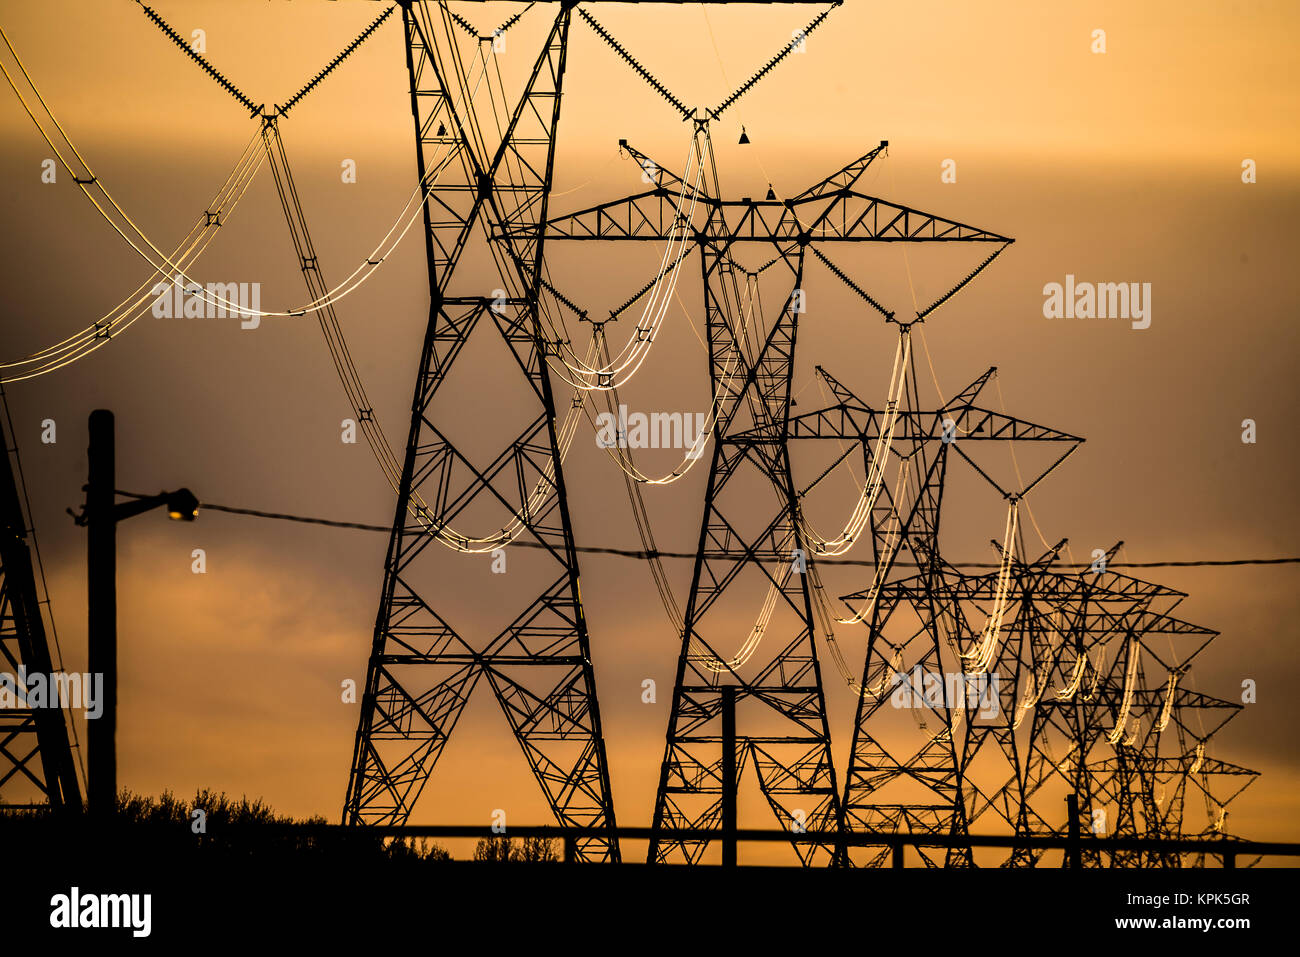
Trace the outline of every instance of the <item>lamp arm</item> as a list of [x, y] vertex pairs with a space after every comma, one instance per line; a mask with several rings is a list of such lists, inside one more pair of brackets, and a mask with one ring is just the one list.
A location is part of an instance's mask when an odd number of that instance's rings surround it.
[[166, 504], [167, 498], [167, 493], [160, 493], [156, 495], [121, 503], [116, 503], [113, 508], [112, 517], [114, 522], [120, 522], [126, 519]]

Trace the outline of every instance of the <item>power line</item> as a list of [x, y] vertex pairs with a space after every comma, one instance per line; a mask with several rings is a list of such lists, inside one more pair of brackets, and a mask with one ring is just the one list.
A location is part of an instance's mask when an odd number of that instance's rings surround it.
[[[215, 504], [204, 502], [200, 507], [205, 510], [336, 528], [392, 533], [390, 526], [343, 521]], [[1107, 562], [1107, 569], [1125, 568], [1216, 567], [1300, 564], [1300, 557], [1265, 558], [1139, 562]], [[577, 551], [590, 554], [602, 554], [644, 560], [659, 558], [680, 559], [695, 559], [695, 552], [627, 549], [608, 547], [575, 545]], [[860, 559], [818, 559], [816, 564], [873, 567], [877, 564], [873, 560]], [[1000, 567], [999, 563], [952, 562], [953, 567], [994, 569]], [[545, 548], [541, 543], [516, 540], [512, 547]], [[147, 497], [143, 494], [118, 490], [118, 494], [134, 498]], [[899, 567], [921, 567], [915, 562], [894, 562]], [[1088, 564], [1068, 567], [1087, 568]]]

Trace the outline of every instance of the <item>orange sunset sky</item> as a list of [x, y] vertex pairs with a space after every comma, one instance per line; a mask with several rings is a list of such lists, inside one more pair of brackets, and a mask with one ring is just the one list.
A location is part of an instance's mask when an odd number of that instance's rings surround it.
[[[1295, 40], [1300, 10], [1293, 2], [1067, 2], [923, 0], [900, 5], [852, 0], [714, 126], [719, 176], [728, 197], [793, 194], [887, 139], [890, 155], [873, 168], [866, 191], [1015, 237], [1015, 245], [923, 329], [939, 384], [949, 394], [994, 364], [1009, 412], [1088, 440], [1029, 500], [1046, 538], [1068, 537], [1076, 557], [1123, 539], [1128, 562], [1295, 556], [1296, 237], [1300, 201]], [[145, 793], [206, 787], [264, 798], [281, 812], [339, 819], [358, 709], [340, 701], [340, 681], [364, 679], [387, 541], [384, 534], [291, 525], [207, 511], [191, 526], [143, 516], [119, 530], [120, 784]], [[86, 414], [101, 406], [117, 413], [119, 488], [146, 492], [186, 485], [207, 502], [388, 525], [394, 496], [364, 446], [339, 443], [339, 421], [350, 413], [314, 320], [270, 320], [260, 329], [146, 318], [96, 354], [52, 375], [7, 386], [68, 667], [85, 667], [85, 538], [63, 511], [82, 502]], [[127, 0], [0, 0], [0, 23], [78, 150], [144, 231], [166, 248], [186, 232], [257, 126]], [[1298, 841], [1297, 565], [1151, 569], [1143, 576], [1190, 593], [1176, 614], [1223, 633], [1196, 663], [1195, 689], [1235, 701], [1245, 677], [1258, 681], [1258, 697], [1216, 741], [1213, 755], [1264, 772], [1232, 810], [1232, 831], [1251, 838]], [[326, 277], [345, 277], [389, 227], [417, 180], [401, 24], [396, 14], [281, 125]], [[0, 89], [0, 280], [9, 302], [0, 329], [0, 357], [8, 361], [65, 338], [108, 310], [149, 271], [69, 182], [40, 183], [47, 148], [7, 86]], [[581, 578], [620, 824], [649, 823], [678, 648], [641, 562], [585, 555]], [[680, 166], [690, 128], [575, 17], [559, 136], [553, 212], [574, 210], [640, 189], [639, 168], [618, 153], [618, 138]], [[209, 60], [257, 103], [282, 103], [384, 8], [361, 0], [157, 0], [156, 10], [183, 35], [204, 29]], [[714, 105], [765, 62], [821, 7], [590, 4], [587, 8], [687, 105]], [[369, 282], [338, 306], [352, 353], [390, 436], [403, 441], [429, 295], [418, 228]], [[472, 701], [411, 822], [479, 823], [503, 806], [518, 823], [545, 823], [546, 807], [490, 694]], [[304, 290], [268, 169], [264, 170], [197, 270], [202, 279], [261, 281], [263, 310], [299, 305]], [[894, 333], [827, 282], [825, 320], [801, 326], [796, 391], [819, 362], [866, 397], [884, 398]], [[638, 547], [619, 474], [585, 431], [565, 467], [578, 544]], [[626, 402], [640, 409], [702, 409], [708, 400], [707, 360], [683, 315], [675, 314]], [[607, 250], [577, 245], [556, 252], [556, 271], [594, 312], [618, 305], [652, 274], [662, 249]], [[1065, 278], [1152, 283], [1152, 327], [1043, 318], [1043, 286]], [[892, 308], [938, 294], [972, 262], [893, 247], [844, 258]], [[661, 548], [692, 551], [697, 538], [706, 467], [647, 498]], [[985, 562], [1006, 515], [997, 500], [956, 490], [950, 555]], [[447, 609], [468, 627], [496, 630], [488, 559], [474, 558], [448, 582]], [[836, 759], [842, 769], [852, 722], [852, 693], [834, 681], [827, 688]], [[463, 411], [468, 433], [503, 411], [485, 355], [477, 393]], [[539, 7], [508, 35], [522, 62], [549, 24]], [[453, 3], [485, 33], [524, 5]], [[646, 453], [646, 471], [667, 471], [681, 454]], [[670, 566], [680, 600], [689, 586], [689, 561]], [[53, 418], [59, 441], [41, 445], [40, 421]], [[191, 574], [192, 549], [206, 550], [208, 573]], [[658, 681], [658, 703], [642, 704], [641, 681]], [[1242, 419], [1257, 421], [1258, 443], [1241, 443]], [[356, 160], [357, 183], [341, 183], [342, 160]], [[1093, 30], [1106, 30], [1106, 53], [1090, 52]], [[1259, 181], [1242, 183], [1243, 160], [1255, 160]], [[940, 182], [944, 160], [956, 161], [957, 182]]]

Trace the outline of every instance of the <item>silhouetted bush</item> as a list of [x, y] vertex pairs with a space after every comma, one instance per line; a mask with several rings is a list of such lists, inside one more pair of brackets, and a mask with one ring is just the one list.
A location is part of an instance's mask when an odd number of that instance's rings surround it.
[[474, 861], [497, 862], [553, 862], [559, 860], [554, 839], [539, 837], [524, 838], [517, 843], [504, 835], [480, 839], [475, 848], [473, 856]]
[[327, 820], [319, 815], [304, 819], [278, 814], [261, 799], [235, 798], [209, 789], [199, 789], [191, 801], [180, 800], [169, 790], [156, 797], [121, 790], [112, 814], [101, 818], [84, 809], [56, 812], [47, 808], [23, 809], [0, 807], [0, 842], [29, 842], [34, 846], [76, 846], [92, 844], [107, 853], [153, 855], [196, 854], [235, 860], [272, 855], [298, 857], [315, 854], [349, 858], [423, 863], [452, 860], [447, 850], [423, 837], [419, 840], [387, 837], [364, 828], [326, 829]]

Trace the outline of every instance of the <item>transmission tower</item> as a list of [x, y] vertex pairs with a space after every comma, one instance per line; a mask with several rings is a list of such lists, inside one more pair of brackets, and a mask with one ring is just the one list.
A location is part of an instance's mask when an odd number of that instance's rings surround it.
[[47, 807], [57, 810], [81, 808], [81, 798], [63, 709], [58, 700], [48, 700], [50, 694], [58, 694], [57, 688], [46, 687], [46, 700], [34, 707], [27, 701], [25, 675], [41, 675], [43, 681], [51, 682], [54, 669], [34, 572], [29, 524], [15, 464], [17, 452], [10, 433], [7, 405], [0, 390], [0, 436], [4, 450], [0, 467], [0, 610], [0, 667], [7, 690], [17, 701], [0, 709], [0, 795], [6, 808]]
[[[284, 104], [268, 110], [255, 104], [146, 6], [146, 15], [258, 121], [293, 244], [335, 365], [361, 430], [398, 494], [344, 810], [345, 823], [406, 823], [474, 687], [486, 677], [558, 821], [599, 830], [614, 827], [613, 806], [564, 485], [554, 399], [545, 359], [553, 344], [542, 332], [537, 301], [543, 248], [537, 225], [546, 214], [573, 2], [561, 4], [512, 109], [499, 117], [496, 104], [508, 102], [502, 74], [490, 68], [495, 43], [522, 15], [483, 37], [444, 4], [400, 0], [414, 126], [431, 300], [403, 461], [396, 462], [353, 364], [318, 261], [279, 132], [279, 123], [390, 16], [387, 10]], [[491, 327], [506, 345], [529, 398], [528, 424], [481, 469], [446, 435], [447, 403], [437, 401], [457, 358], [476, 331]], [[500, 589], [502, 602], [516, 613], [506, 629], [484, 640], [461, 634], [433, 607], [441, 582], [428, 548], [435, 542], [461, 553], [493, 553], [523, 535], [542, 545], [551, 565], [545, 585], [528, 595]], [[481, 519], [485, 502], [510, 516], [498, 532], [479, 539], [454, 530], [453, 523]], [[492, 277], [461, 278], [456, 271], [472, 248], [492, 261]], [[617, 858], [615, 842], [602, 837], [580, 841], [575, 851], [583, 859]], [[469, 35], [478, 78], [471, 87], [457, 31]], [[489, 141], [482, 107], [488, 98], [501, 138]], [[485, 245], [478, 239], [508, 226], [525, 234]]]
[[[960, 614], [961, 586], [971, 581], [945, 565], [938, 544], [944, 490], [951, 461], [965, 462], [1005, 500], [1014, 503], [1070, 455], [1082, 439], [977, 406], [975, 401], [997, 370], [990, 369], [936, 411], [915, 410], [915, 368], [907, 364], [898, 391], [908, 406], [873, 409], [823, 369], [818, 369], [836, 403], [790, 418], [787, 441], [830, 440], [862, 448], [864, 473], [875, 477], [868, 517], [875, 564], [871, 588], [844, 598], [852, 616], [843, 620], [832, 614], [815, 563], [809, 572], [821, 631], [843, 677], [857, 696], [857, 710], [843, 799], [847, 827], [883, 832], [904, 830], [940, 834], [963, 834], [967, 823], [963, 800], [964, 771], [989, 736], [1000, 734], [996, 724], [976, 719], [980, 701], [946, 697], [911, 709], [920, 727], [920, 744], [905, 758], [897, 757], [875, 728], [897, 721], [898, 710], [886, 708], [899, 675], [964, 673], [969, 670], [955, 636], [970, 631]], [[1019, 488], [1003, 488], [979, 462], [984, 446], [1006, 442], [1045, 443], [1053, 447], [1054, 460]], [[850, 670], [836, 634], [835, 623], [867, 626], [867, 651], [860, 682]], [[903, 635], [885, 635], [885, 628], [904, 606], [909, 610]], [[912, 784], [909, 800], [884, 800], [879, 792], [889, 786], [899, 797], [901, 779]], [[920, 570], [914, 575], [892, 578], [904, 552]], [[878, 863], [889, 852], [887, 847], [854, 851]], [[799, 494], [800, 502], [831, 472], [838, 460]], [[900, 353], [908, 355], [909, 326], [900, 328]], [[964, 739], [952, 733], [965, 719]], [[926, 733], [933, 721], [939, 731]], [[1022, 574], [1042, 573], [1029, 567]], [[897, 478], [886, 476], [896, 466]]]
[[[565, 345], [548, 310], [572, 306], [543, 279], [543, 249], [549, 196], [570, 22], [576, 3], [564, 0], [520, 97], [497, 90], [493, 101], [513, 102], [499, 146], [488, 151], [455, 45], [454, 32], [474, 30], [440, 4], [440, 29], [426, 3], [402, 3], [421, 180], [439, 170], [438, 187], [425, 206], [431, 293], [430, 321], [417, 379], [411, 427], [348, 790], [345, 820], [356, 823], [405, 821], [480, 676], [486, 675], [560, 823], [613, 828], [614, 814], [561, 463], [572, 433], [557, 429], [557, 410], [547, 366]], [[434, 538], [465, 551], [507, 546], [511, 538], [469, 540], [450, 530], [452, 522], [485, 497], [507, 508], [514, 534], [528, 534], [544, 545], [560, 574], [540, 596], [499, 593], [502, 601], [521, 600], [523, 610], [509, 627], [482, 646], [457, 633], [434, 609], [435, 583], [418, 584], [416, 562]], [[536, 398], [538, 417], [484, 470], [477, 469], [433, 422], [437, 394], [469, 336], [480, 324], [493, 326], [508, 346]], [[481, 278], [459, 289], [454, 274], [476, 226], [486, 233], [500, 283], [489, 295]], [[618, 846], [608, 838], [579, 841], [578, 856], [588, 859], [616, 858]], [[474, 38], [485, 61], [492, 53], [493, 35]], [[578, 13], [617, 48], [586, 10]]]
[[[801, 294], [807, 265], [815, 258], [889, 320], [894, 318], [819, 250], [828, 244], [874, 242], [992, 243], [996, 250], [956, 287], [965, 286], [1011, 242], [1007, 237], [863, 194], [854, 187], [886, 147], [885, 143], [788, 200], [721, 200], [712, 169], [704, 187], [621, 141], [647, 173], [652, 189], [551, 220], [546, 227], [550, 241], [667, 241], [678, 227], [680, 195], [690, 196], [699, 218], [690, 231], [701, 260], [712, 393], [719, 409], [699, 547], [686, 612], [650, 849], [650, 860], [699, 862], [710, 841], [673, 838], [674, 830], [721, 830], [724, 809], [748, 766], [754, 767], [760, 790], [782, 828], [837, 828], [842, 821], [815, 637], [813, 599], [806, 574], [794, 574], [794, 565], [814, 554], [796, 520], [798, 507], [786, 440]], [[788, 283], [777, 300], [786, 304], [773, 317], [759, 314], [754, 328], [747, 327], [736, 254], [744, 247], [772, 252], [772, 258], [751, 277], [774, 267]], [[729, 652], [736, 613], [761, 602], [763, 619], [736, 655]], [[723, 724], [736, 704], [750, 703], [736, 730], [737, 755], [723, 754]], [[793, 846], [805, 864], [829, 858], [834, 849], [796, 842]], [[744, 491], [769, 489], [760, 510]], [[707, 132], [708, 119], [694, 117], [698, 136]], [[923, 312], [927, 315], [950, 297], [956, 288]]]
[[[455, 34], [445, 6], [435, 15], [425, 4], [405, 3], [402, 12], [421, 183], [437, 169], [438, 189], [424, 204], [430, 293], [430, 317], [416, 380], [413, 410], [345, 807], [347, 823], [405, 823], [475, 686], [485, 676], [559, 822], [600, 829], [615, 826], [614, 811], [563, 477], [556, 414], [536, 298], [544, 243], [534, 225], [545, 217], [551, 181], [572, 4], [561, 4], [498, 144], [488, 150], [476, 103], [464, 82]], [[500, 336], [513, 355], [536, 407], [528, 424], [485, 470], [474, 465], [438, 427], [438, 393], [471, 334], [484, 327]], [[493, 551], [525, 533], [543, 545], [556, 575], [539, 595], [498, 591], [500, 603], [519, 602], [517, 615], [503, 631], [483, 643], [457, 631], [435, 609], [438, 584], [419, 564], [435, 541], [466, 552]], [[504, 243], [493, 258], [496, 281], [458, 281], [456, 270], [476, 230], [516, 226], [532, 234]], [[493, 499], [512, 514], [515, 530], [477, 542], [449, 530], [478, 499]], [[580, 841], [577, 852], [584, 860], [617, 858], [616, 841], [602, 837]], [[478, 56], [490, 55], [490, 37], [478, 41]]]
[[[1072, 822], [1060, 815], [1062, 788], [1073, 797], [1085, 833], [1125, 837], [1226, 836], [1226, 808], [1257, 776], [1257, 772], [1206, 756], [1207, 743], [1243, 706], [1187, 688], [1193, 660], [1217, 637], [1217, 633], [1172, 615], [1185, 594], [1114, 571], [1101, 564], [1077, 574], [1050, 573], [1025, 600], [1048, 610], [1031, 665], [1040, 676], [1032, 702], [1025, 698], [1021, 710], [1033, 707], [1034, 717], [1019, 785], [1017, 835], [1064, 835]], [[1085, 862], [1100, 866], [1180, 866], [1183, 853], [1121, 850], [1104, 855], [1085, 850]], [[1185, 823], [1185, 804], [1188, 793], [1199, 793], [1206, 803], [1207, 826], [1189, 831]], [[1034, 864], [1043, 854], [1023, 846], [1012, 854], [1009, 864]], [[1119, 545], [1105, 553], [1104, 562], [1112, 561]]]

